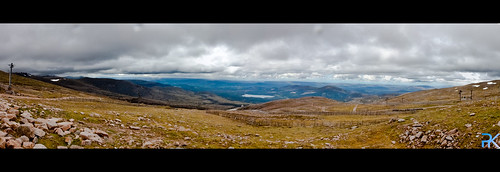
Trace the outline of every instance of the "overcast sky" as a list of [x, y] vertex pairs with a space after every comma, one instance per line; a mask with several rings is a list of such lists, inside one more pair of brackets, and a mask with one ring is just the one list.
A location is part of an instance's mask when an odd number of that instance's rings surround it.
[[279, 80], [321, 81], [332, 82], [373, 82], [458, 85], [481, 81], [500, 79], [500, 25], [494, 24], [0, 24], [0, 60], [4, 65], [0, 69], [7, 72], [10, 61], [15, 64], [14, 71], [36, 74], [51, 74], [61, 76], [117, 77], [188, 77], [214, 79]]

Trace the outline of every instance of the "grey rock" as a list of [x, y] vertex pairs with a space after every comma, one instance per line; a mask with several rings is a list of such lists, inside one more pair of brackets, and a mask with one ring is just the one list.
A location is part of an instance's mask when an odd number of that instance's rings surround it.
[[404, 122], [406, 120], [401, 118], [397, 120], [399, 121], [397, 122]]
[[5, 137], [0, 137], [0, 149], [5, 149], [6, 147], [6, 143], [7, 141]]
[[457, 128], [450, 130], [447, 134], [449, 135], [454, 134], [458, 132], [458, 129]]
[[416, 138], [420, 138], [423, 134], [423, 132], [418, 132], [415, 136]]
[[48, 131], [49, 130], [46, 123], [41, 123], [43, 124], [37, 123], [39, 124], [36, 123], [34, 124], [35, 128], [36, 128], [40, 129], [44, 131]]
[[51, 121], [57, 123], [63, 121], [63, 118], [49, 118], [51, 119], [47, 119], [47, 121]]
[[130, 129], [136, 130], [140, 130], [142, 128], [135, 126], [129, 126]]
[[69, 145], [71, 144], [73, 140], [70, 136], [66, 136], [65, 138], [65, 142]]
[[0, 132], [0, 137], [5, 137], [8, 133], [1, 131]]
[[425, 136], [422, 136], [421, 142], [427, 143], [425, 142], [429, 141], [427, 140], [428, 136], [427, 135], [423, 135]]
[[34, 128], [34, 134], [39, 137], [41, 137], [45, 136], [46, 132], [45, 134], [45, 130], [44, 132], [43, 130], [38, 128]]
[[9, 139], [6, 143], [6, 148], [12, 149], [16, 148], [20, 148], [22, 147], [21, 142], [17, 141], [19, 140], [13, 139]]
[[71, 149], [85, 149], [83, 147], [76, 145], [72, 145], [68, 148]]
[[54, 131], [54, 133], [59, 134], [57, 135], [63, 136], [67, 134], [60, 128], [56, 128]]
[[20, 116], [26, 119], [27, 120], [29, 121], [27, 122], [34, 122], [35, 120], [36, 119], [32, 118], [32, 116], [28, 111], [24, 111]]
[[32, 142], [23, 142], [22, 145], [23, 148], [26, 149], [31, 149], [36, 145]]
[[470, 116], [475, 116], [476, 113], [470, 113]]
[[84, 140], [88, 140], [100, 143], [104, 142], [103, 141], [103, 139], [96, 134], [84, 131], [85, 132], [80, 132], [80, 135], [79, 136]]
[[472, 125], [473, 124], [465, 124], [465, 127], [470, 128]]
[[66, 146], [57, 146], [57, 149], [68, 149], [68, 147]]
[[46, 123], [46, 124], [48, 128], [49, 129], [53, 129], [57, 127], [58, 127], [57, 123], [51, 120], [47, 120]]
[[16, 129], [22, 124], [20, 124], [14, 121], [8, 121], [6, 124], [11, 128], [15, 130]]
[[21, 143], [25, 142], [29, 142], [30, 141], [28, 137], [24, 135], [18, 138], [21, 140]]
[[19, 110], [11, 108], [7, 110], [8, 115], [9, 114], [13, 114], [15, 119], [15, 115], [19, 114]]
[[81, 143], [82, 146], [91, 145], [92, 141], [90, 140], [82, 140]]
[[424, 125], [417, 123], [412, 125], [414, 127], [422, 127]]
[[47, 149], [47, 147], [42, 144], [35, 144], [33, 148], [34, 149]]
[[73, 124], [73, 122], [59, 122], [61, 123], [57, 123], [58, 128], [59, 127], [64, 131], [66, 131], [70, 129]]
[[148, 141], [144, 142], [145, 143], [141, 146], [143, 147], [148, 148], [154, 148], [154, 146], [152, 142]]
[[94, 134], [96, 134], [102, 137], [109, 137], [108, 133], [105, 132], [101, 130], [96, 130], [95, 129]]
[[450, 136], [446, 136], [445, 139], [449, 141], [452, 141], [454, 139]]

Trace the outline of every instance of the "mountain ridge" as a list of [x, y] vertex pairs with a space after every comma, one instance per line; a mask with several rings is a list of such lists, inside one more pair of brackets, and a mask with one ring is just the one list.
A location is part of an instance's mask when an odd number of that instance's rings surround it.
[[78, 79], [74, 79], [52, 76], [38, 76], [32, 75], [30, 78], [76, 90], [91, 93], [103, 95], [117, 99], [124, 100], [135, 103], [140, 103], [162, 105], [166, 105], [174, 107], [205, 109], [228, 109], [247, 104], [240, 102], [227, 100], [214, 94], [208, 93], [196, 93], [184, 90], [180, 88], [163, 84], [154, 84], [151, 82], [146, 82], [153, 87], [148, 87], [136, 84], [130, 81], [124, 80], [119, 80], [107, 78], [93, 78], [83, 77]]

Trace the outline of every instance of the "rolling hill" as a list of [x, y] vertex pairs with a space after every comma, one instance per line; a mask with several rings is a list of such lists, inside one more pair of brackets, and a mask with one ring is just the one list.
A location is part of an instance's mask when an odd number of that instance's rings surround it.
[[[72, 79], [53, 76], [37, 76], [31, 75], [30, 78], [76, 90], [99, 95], [103, 95], [117, 99], [129, 101], [129, 102], [150, 104], [165, 105], [176, 107], [206, 109], [228, 109], [240, 106], [246, 104], [240, 102], [227, 100], [214, 94], [203, 92], [196, 93], [191, 91], [187, 91], [181, 88], [163, 84], [159, 84], [151, 82], [142, 81], [131, 81], [101, 78], [89, 78], [85, 77], [77, 79]], [[145, 84], [146, 86], [135, 84], [134, 82]]]

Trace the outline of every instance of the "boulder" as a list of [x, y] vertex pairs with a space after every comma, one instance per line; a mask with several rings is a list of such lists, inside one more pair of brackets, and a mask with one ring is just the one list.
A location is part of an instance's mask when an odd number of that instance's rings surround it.
[[96, 130], [95, 129], [94, 134], [96, 134], [102, 137], [109, 137], [108, 133], [105, 132], [101, 130]]
[[46, 132], [45, 134], [45, 130], [44, 132], [43, 130], [38, 128], [34, 128], [34, 134], [39, 137], [41, 137], [45, 136]]
[[425, 136], [422, 136], [421, 142], [427, 143], [425, 142], [429, 141], [426, 139], [428, 138], [427, 135], [423, 135]]
[[15, 117], [18, 113], [19, 115], [19, 110], [12, 108], [8, 109], [7, 112], [9, 114], [13, 114], [14, 116]]
[[65, 142], [69, 145], [72, 143], [73, 139], [69, 136], [68, 136], [66, 137], [65, 138]]
[[49, 120], [48, 121], [47, 119], [46, 124], [48, 128], [49, 129], [53, 129], [57, 127], [58, 127], [57, 123], [53, 121]]
[[49, 130], [46, 123], [40, 124], [39, 122], [38, 124], [36, 123], [34, 124], [35, 128], [36, 128], [46, 131], [48, 131]]
[[26, 118], [22, 118], [19, 120], [21, 124], [25, 124], [30, 123]]
[[34, 149], [47, 149], [47, 147], [42, 144], [35, 144], [33, 148]]
[[64, 118], [49, 118], [51, 119], [47, 119], [47, 121], [51, 121], [57, 123], [64, 120], [62, 119]]
[[59, 127], [64, 131], [66, 131], [70, 129], [73, 124], [73, 122], [59, 122], [61, 123], [57, 123], [58, 127]]
[[9, 120], [16, 118], [16, 115], [14, 114], [9, 113], [5, 112], [0, 112], [0, 118], [7, 118]]
[[17, 148], [21, 148], [22, 146], [20, 142], [18, 140], [14, 139], [9, 139], [6, 143], [6, 148], [12, 149]]
[[30, 123], [26, 123], [28, 124], [23, 124], [16, 128], [16, 132], [21, 135], [24, 135], [30, 138], [34, 138], [35, 136], [34, 130], [34, 126]]
[[82, 140], [81, 143], [82, 146], [89, 145], [91, 145], [92, 141], [90, 140]]
[[47, 123], [47, 120], [42, 118], [38, 118], [34, 120], [34, 123], [37, 124], [43, 124]]
[[102, 138], [99, 137], [99, 135], [89, 132], [83, 131], [85, 132], [80, 132], [80, 135], [79, 136], [84, 140], [89, 140], [94, 141], [100, 143], [104, 142], [103, 141]]
[[6, 132], [0, 131], [0, 137], [4, 137], [8, 134]]
[[28, 137], [24, 135], [20, 137], [19, 138], [21, 143], [25, 142], [29, 142], [30, 141]]
[[54, 130], [54, 134], [55, 133], [61, 136], [67, 135], [66, 134], [64, 131], [63, 132], [61, 128], [57, 128]]
[[21, 117], [25, 118], [26, 119], [30, 122], [34, 122], [35, 120], [36, 119], [32, 118], [32, 116], [28, 111], [24, 111], [21, 115]]
[[0, 149], [5, 149], [6, 147], [6, 143], [7, 141], [5, 137], [0, 137]]
[[26, 149], [31, 149], [36, 145], [32, 142], [23, 142], [22, 145], [23, 148]]
[[85, 149], [83, 147], [76, 145], [72, 145], [68, 148], [71, 149]]
[[8, 121], [10, 122], [6, 123], [10, 128], [14, 129], [14, 130], [18, 128], [21, 124], [14, 121]]

